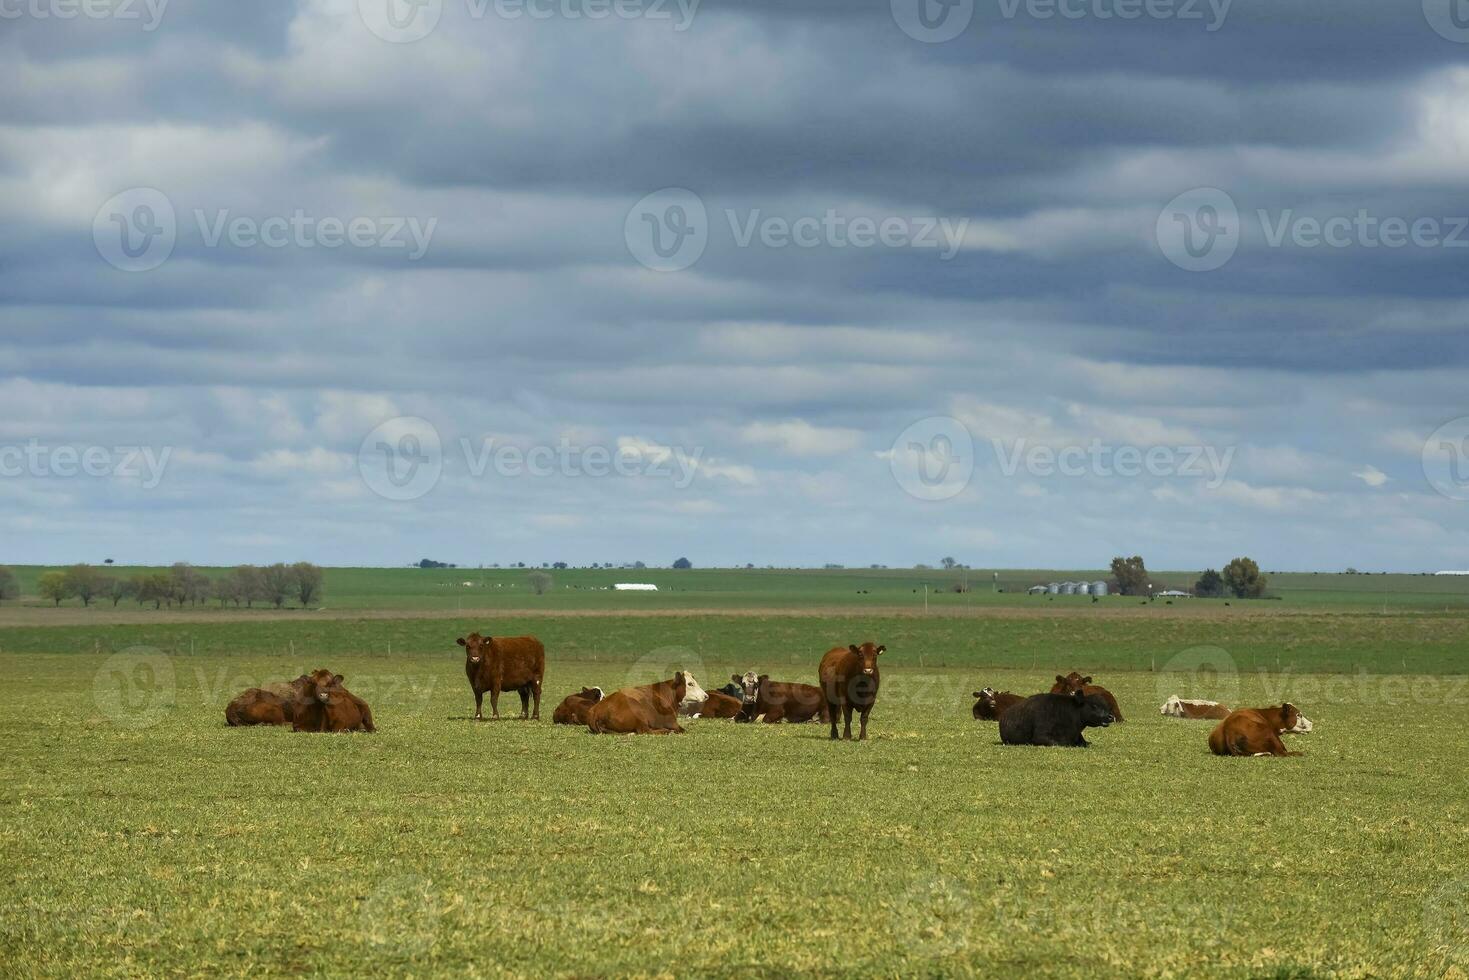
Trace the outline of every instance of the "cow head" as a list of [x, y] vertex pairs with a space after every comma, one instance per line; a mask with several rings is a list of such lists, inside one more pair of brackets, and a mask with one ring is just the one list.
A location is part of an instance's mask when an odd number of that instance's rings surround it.
[[1280, 709], [1280, 732], [1285, 733], [1308, 733], [1312, 731], [1314, 725], [1292, 704], [1288, 702], [1283, 704]]
[[491, 637], [482, 637], [478, 632], [473, 632], [467, 637], [461, 637], [456, 640], [457, 644], [465, 648], [467, 657], [467, 662], [471, 664], [479, 664], [488, 654], [491, 644]]
[[580, 697], [592, 703], [598, 702], [603, 698], [604, 693], [600, 687], [584, 688], [579, 693]]
[[740, 688], [740, 696], [743, 704], [752, 705], [757, 703], [762, 677], [752, 670], [746, 672], [742, 675], [737, 674], [732, 675], [732, 679]]
[[685, 692], [679, 700], [681, 706], [687, 708], [703, 704], [708, 699], [708, 695], [695, 678], [691, 672], [681, 672], [685, 680]]
[[1186, 714], [1181, 699], [1175, 695], [1169, 697], [1162, 706], [1160, 710], [1161, 714], [1168, 717], [1182, 718]]
[[1105, 699], [1098, 695], [1086, 695], [1079, 688], [1069, 695], [1077, 703], [1081, 710], [1081, 721], [1083, 727], [1107, 727], [1115, 720]]
[[675, 706], [682, 704], [686, 699], [688, 688], [688, 676], [682, 671], [677, 671], [672, 679], [673, 691], [673, 699]]
[[996, 693], [992, 687], [987, 687], [981, 690], [973, 692], [972, 695], [976, 700], [985, 704], [992, 709], [994, 708], [996, 703], [995, 699]]
[[876, 674], [878, 656], [885, 651], [885, 645], [875, 645], [870, 642], [865, 642], [860, 647], [855, 644], [849, 645], [849, 651], [858, 657], [859, 661], [861, 674], [869, 676]]
[[1092, 676], [1081, 676], [1076, 670], [1064, 676], [1056, 674], [1056, 682], [1051, 689], [1051, 693], [1068, 694], [1082, 689], [1092, 683]]
[[303, 675], [305, 682], [301, 690], [304, 697], [309, 701], [326, 703], [334, 691], [340, 690], [344, 681], [343, 675], [337, 674], [325, 669], [314, 670], [310, 675]]

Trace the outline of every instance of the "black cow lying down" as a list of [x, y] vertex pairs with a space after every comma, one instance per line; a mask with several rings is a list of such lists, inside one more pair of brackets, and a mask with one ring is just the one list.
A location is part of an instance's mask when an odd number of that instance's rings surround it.
[[1100, 695], [1088, 695], [1078, 690], [1068, 694], [1037, 694], [1010, 708], [999, 716], [999, 729], [1002, 742], [1009, 745], [1028, 745], [1085, 747], [1089, 745], [1082, 733], [1086, 727], [1106, 727], [1115, 720], [1105, 701]]

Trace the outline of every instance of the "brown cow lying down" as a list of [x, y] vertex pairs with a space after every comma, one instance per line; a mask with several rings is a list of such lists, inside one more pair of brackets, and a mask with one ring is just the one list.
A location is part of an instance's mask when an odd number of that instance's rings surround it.
[[590, 733], [643, 734], [683, 733], [684, 729], [678, 723], [677, 710], [687, 691], [685, 675], [680, 670], [672, 679], [653, 684], [622, 689], [600, 700], [588, 711], [587, 726]]
[[1280, 706], [1232, 711], [1209, 735], [1209, 747], [1214, 754], [1224, 756], [1299, 756], [1300, 752], [1288, 751], [1279, 736], [1285, 732], [1304, 732], [1310, 730], [1310, 725], [1295, 706], [1287, 702]]
[[290, 683], [274, 683], [245, 690], [228, 704], [225, 710], [227, 725], [234, 727], [257, 725], [287, 725], [292, 723], [296, 700], [300, 697], [308, 678], [304, 673]]
[[1009, 708], [1026, 700], [1024, 697], [1008, 692], [997, 692], [992, 688], [987, 687], [979, 691], [973, 692], [972, 696], [976, 699], [972, 709], [973, 717], [977, 720], [996, 720]]
[[557, 707], [553, 713], [553, 724], [582, 725], [586, 724], [587, 714], [592, 706], [601, 700], [604, 693], [600, 687], [584, 688], [578, 693], [568, 695]]
[[741, 685], [743, 705], [738, 720], [751, 721], [762, 716], [766, 723], [788, 722], [793, 723], [805, 723], [813, 720], [828, 721], [829, 716], [824, 695], [819, 687], [806, 684], [770, 681], [769, 675], [757, 675], [751, 670], [742, 675], [732, 675], [733, 680]]
[[370, 709], [366, 703], [343, 687], [343, 676], [324, 669], [318, 669], [310, 674], [295, 704], [293, 723], [293, 731], [326, 732], [357, 731], [374, 732], [375, 728]]
[[1123, 717], [1115, 697], [1103, 687], [1092, 684], [1092, 676], [1081, 676], [1076, 670], [1065, 676], [1057, 675], [1055, 684], [1050, 688], [1050, 693], [1064, 694], [1080, 689], [1084, 695], [1100, 695], [1106, 703], [1115, 723], [1123, 722]]
[[744, 707], [741, 700], [719, 691], [709, 691], [705, 700], [701, 703], [690, 705], [686, 702], [680, 708], [680, 714], [697, 718], [732, 719], [737, 717]]
[[1213, 719], [1220, 720], [1226, 718], [1231, 711], [1228, 707], [1216, 701], [1196, 699], [1183, 699], [1172, 695], [1160, 708], [1160, 713], [1166, 717], [1185, 719]]

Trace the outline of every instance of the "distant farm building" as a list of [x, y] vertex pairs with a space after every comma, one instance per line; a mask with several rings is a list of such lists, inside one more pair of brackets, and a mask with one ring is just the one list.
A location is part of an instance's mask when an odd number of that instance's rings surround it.
[[1156, 593], [1156, 596], [1167, 598], [1189, 598], [1193, 597], [1191, 592], [1173, 589], [1175, 590], [1167, 590]]
[[658, 591], [658, 587], [654, 584], [646, 583], [617, 583], [613, 585], [613, 589], [619, 591]]
[[1044, 594], [1048, 592], [1048, 586], [1044, 585], [1036, 585], [1027, 589], [1027, 593], [1033, 595], [1040, 594]]

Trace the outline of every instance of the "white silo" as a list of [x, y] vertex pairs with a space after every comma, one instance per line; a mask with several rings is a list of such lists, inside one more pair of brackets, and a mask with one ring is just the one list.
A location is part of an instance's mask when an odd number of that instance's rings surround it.
[[1089, 590], [1093, 596], [1108, 596], [1108, 586], [1106, 582], [1101, 580], [1092, 582]]

